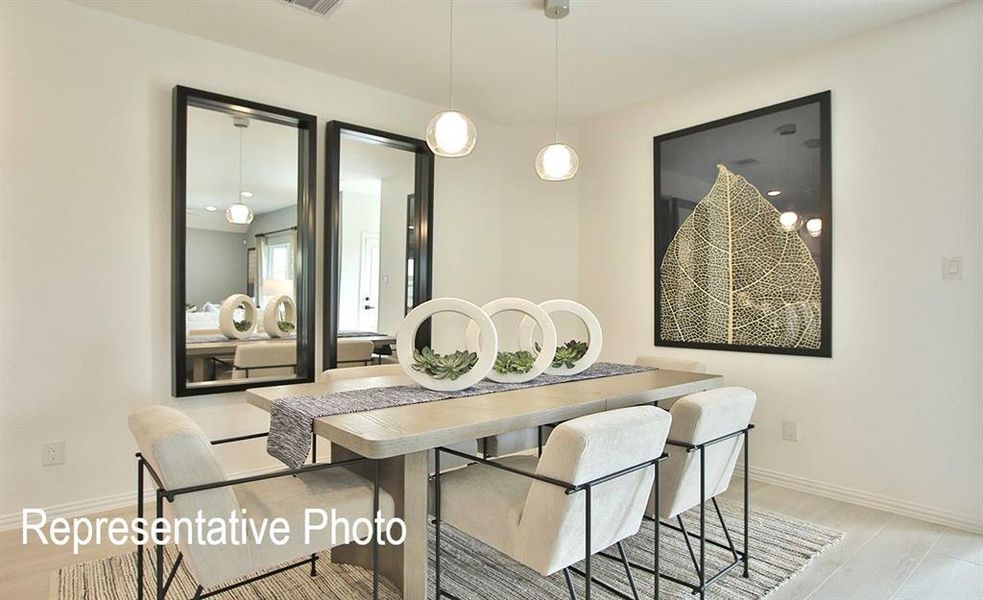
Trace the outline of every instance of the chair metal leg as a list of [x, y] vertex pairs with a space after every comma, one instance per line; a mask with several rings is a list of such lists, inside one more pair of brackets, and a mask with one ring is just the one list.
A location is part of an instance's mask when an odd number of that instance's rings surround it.
[[711, 500], [714, 507], [722, 528], [724, 535], [735, 561], [739, 561], [739, 555], [734, 545], [721, 512], [715, 496]]
[[620, 540], [617, 545], [621, 558], [633, 596], [635, 600], [640, 600], [633, 575], [632, 574], [630, 565], [622, 542]]
[[683, 521], [681, 515], [677, 515], [677, 521], [690, 554], [694, 566], [694, 570], [699, 574], [700, 567], [690, 540], [690, 536], [686, 529]]
[[569, 568], [564, 568], [562, 571], [572, 600], [578, 600], [576, 592], [570, 575]]
[[196, 590], [195, 594], [192, 600], [199, 600], [202, 598], [203, 592], [203, 586], [199, 585]]
[[591, 537], [591, 487], [589, 484], [585, 489], [585, 600], [591, 600], [592, 577], [591, 562], [592, 564]]
[[373, 571], [372, 576], [373, 600], [378, 600], [379, 590], [379, 539], [380, 533], [378, 524], [380, 499], [380, 465], [379, 460], [373, 460], [373, 518], [372, 563]]
[[[156, 600], [164, 600], [164, 585], [163, 572], [164, 550], [163, 544], [155, 542], [156, 568]], [[156, 517], [158, 520], [163, 518], [163, 502], [164, 498], [162, 493], [158, 490], [156, 496]]]
[[435, 448], [434, 464], [435, 468], [434, 485], [435, 485], [434, 496], [435, 554], [435, 589], [434, 600], [440, 600], [441, 594], [441, 500], [440, 457], [441, 451]]
[[745, 431], [744, 438], [744, 491], [744, 529], [743, 533], [744, 537], [743, 570], [743, 577], [749, 578], [749, 479], [749, 431]]
[[312, 438], [312, 464], [317, 464], [317, 436], [314, 430], [314, 425], [312, 421], [311, 432]]
[[318, 558], [316, 554], [311, 554], [311, 562], [310, 575], [312, 578], [317, 576], [317, 572], [316, 563]]
[[705, 565], [706, 543], [705, 520], [706, 487], [705, 474], [705, 447], [701, 446], [700, 451], [700, 555], [699, 578], [699, 594], [701, 600], [705, 600], [705, 586], [706, 576]]
[[[144, 594], [144, 557], [146, 542], [137, 545], [137, 551], [136, 562], [137, 568], [137, 600], [143, 600]], [[143, 504], [144, 494], [144, 460], [141, 456], [138, 460], [137, 487], [137, 518], [141, 520], [144, 518], [144, 508]]]
[[538, 449], [537, 456], [542, 457], [543, 445], [543, 426], [541, 425], [537, 427]]
[[660, 581], [661, 575], [660, 566], [660, 539], [661, 535], [660, 526], [661, 522], [660, 495], [660, 463], [656, 462], [654, 466], [655, 470], [654, 489], [654, 523], [653, 527], [654, 533], [654, 599], [658, 600], [660, 595]]

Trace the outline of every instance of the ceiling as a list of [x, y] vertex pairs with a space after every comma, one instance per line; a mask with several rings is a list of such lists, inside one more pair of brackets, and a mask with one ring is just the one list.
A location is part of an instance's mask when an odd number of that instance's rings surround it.
[[[644, 101], [944, 6], [947, 0], [762, 0], [754, 2], [731, 0], [571, 0], [570, 16], [560, 21], [560, 106], [563, 122], [577, 122], [594, 115]], [[164, 3], [141, 0], [76, 0], [91, 7], [234, 46], [442, 105], [448, 101], [448, 0], [344, 0], [323, 17], [277, 0], [170, 0]], [[553, 23], [543, 15], [542, 0], [458, 0], [455, 6], [455, 106], [502, 124], [552, 124]]]

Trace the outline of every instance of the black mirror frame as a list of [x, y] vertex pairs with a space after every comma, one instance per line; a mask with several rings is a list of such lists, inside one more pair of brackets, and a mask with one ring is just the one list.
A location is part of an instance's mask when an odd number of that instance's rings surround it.
[[[234, 392], [252, 388], [314, 381], [315, 338], [316, 218], [316, 176], [317, 116], [178, 85], [173, 90], [172, 235], [172, 395], [177, 397]], [[249, 117], [296, 127], [298, 131], [298, 211], [297, 226], [301, 276], [297, 278], [297, 372], [296, 377], [192, 387], [187, 384], [185, 317], [186, 273], [187, 115], [189, 106], [238, 111]]]
[[[325, 153], [325, 195], [326, 203], [324, 213], [325, 250], [323, 285], [324, 289], [324, 310], [322, 344], [322, 362], [324, 370], [337, 367], [338, 300], [340, 285], [340, 180], [341, 140], [343, 136], [415, 153], [415, 177], [414, 194], [416, 203], [415, 230], [417, 236], [414, 257], [414, 274], [413, 305], [418, 305], [432, 298], [434, 155], [424, 140], [339, 121], [331, 121], [326, 124]], [[430, 344], [431, 330], [428, 323], [418, 329], [416, 343], [419, 348]]]

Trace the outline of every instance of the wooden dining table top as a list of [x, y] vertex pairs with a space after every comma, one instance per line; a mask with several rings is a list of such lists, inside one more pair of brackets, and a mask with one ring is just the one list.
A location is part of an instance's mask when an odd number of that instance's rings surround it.
[[[649, 371], [510, 390], [501, 392], [322, 417], [315, 420], [314, 427], [318, 435], [369, 458], [386, 458], [531, 427], [553, 423], [601, 411], [655, 402], [717, 387], [723, 382], [721, 375], [655, 369]], [[327, 394], [333, 392], [399, 385], [415, 385], [408, 376], [401, 374], [334, 381], [262, 387], [247, 390], [247, 402], [269, 412], [273, 401], [294, 396]]]

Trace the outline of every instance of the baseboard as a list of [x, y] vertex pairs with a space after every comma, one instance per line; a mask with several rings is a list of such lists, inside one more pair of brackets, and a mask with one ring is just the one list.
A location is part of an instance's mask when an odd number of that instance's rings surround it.
[[[983, 535], [983, 521], [978, 517], [967, 516], [932, 507], [834, 484], [823, 482], [759, 467], [751, 466], [750, 471], [750, 479], [845, 502], [963, 530]], [[743, 466], [739, 465], [734, 473], [738, 476], [743, 473]]]
[[[101, 513], [134, 506], [136, 502], [136, 491], [107, 496], [100, 498], [69, 503], [44, 508], [49, 519], [59, 517], [71, 518]], [[22, 520], [22, 512], [0, 515], [0, 532], [21, 528]], [[271, 471], [277, 468], [263, 468], [231, 474], [230, 478], [246, 477]], [[149, 502], [153, 496], [148, 492], [144, 498]]]

